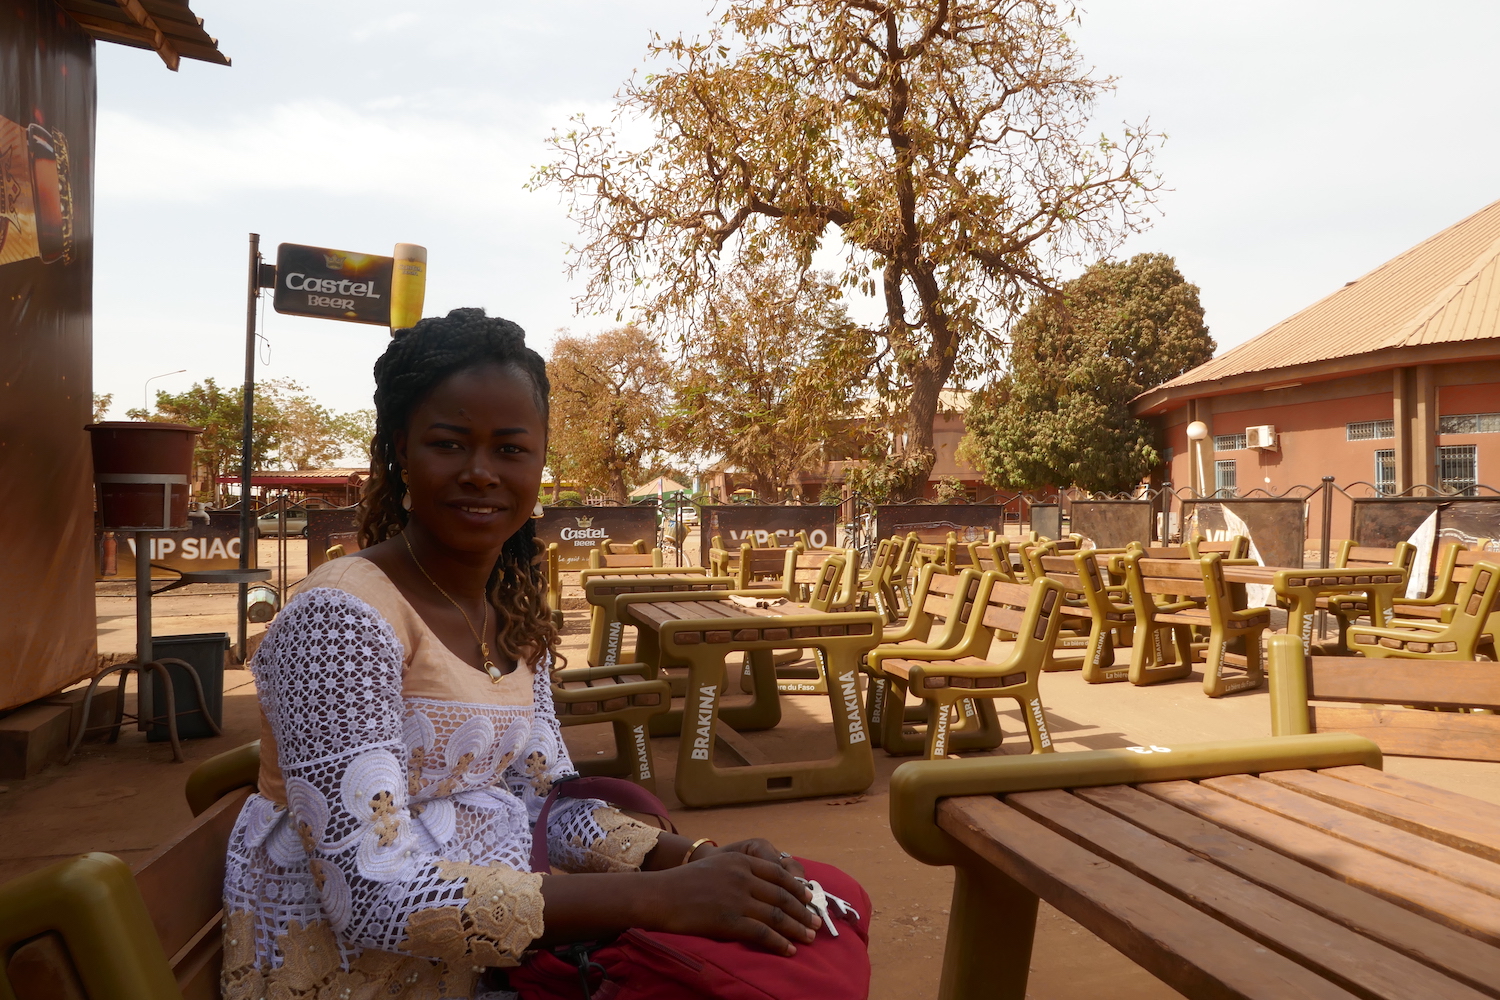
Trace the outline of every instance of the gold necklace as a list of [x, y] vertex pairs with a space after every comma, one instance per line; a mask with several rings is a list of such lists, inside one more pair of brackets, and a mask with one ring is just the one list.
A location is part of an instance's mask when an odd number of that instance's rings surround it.
[[484, 602], [483, 632], [475, 631], [472, 621], [460, 604], [440, 586], [425, 569], [415, 555], [407, 535], [403, 532], [401, 536], [405, 542], [409, 554], [413, 562], [439, 593], [453, 604], [463, 617], [469, 630], [478, 643], [483, 661], [483, 670], [490, 676], [492, 683], [498, 683], [504, 675], [490, 658], [490, 650], [485, 637], [488, 633], [488, 617], [489, 605], [487, 597]]

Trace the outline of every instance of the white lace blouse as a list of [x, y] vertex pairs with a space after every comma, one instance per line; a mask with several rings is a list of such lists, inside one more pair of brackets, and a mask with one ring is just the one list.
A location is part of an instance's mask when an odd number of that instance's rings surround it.
[[[547, 668], [519, 667], [497, 684], [447, 650], [374, 563], [355, 557], [332, 561], [311, 574], [273, 624], [252, 663], [264, 719], [260, 789], [245, 804], [231, 836], [225, 885], [225, 1000], [348, 1000], [400, 997], [416, 1000], [470, 1000], [483, 968], [514, 966], [543, 929], [542, 876], [529, 871], [532, 825], [554, 780], [575, 773], [554, 715]], [[567, 872], [636, 870], [655, 844], [658, 831], [594, 800], [560, 799], [550, 814], [547, 833], [551, 863]]]

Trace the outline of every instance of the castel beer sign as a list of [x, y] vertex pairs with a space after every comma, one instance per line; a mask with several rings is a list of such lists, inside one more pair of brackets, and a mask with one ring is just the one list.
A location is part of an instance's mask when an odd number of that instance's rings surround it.
[[278, 246], [274, 308], [282, 313], [386, 326], [390, 324], [392, 280], [395, 258], [355, 253], [303, 245], [283, 243]]

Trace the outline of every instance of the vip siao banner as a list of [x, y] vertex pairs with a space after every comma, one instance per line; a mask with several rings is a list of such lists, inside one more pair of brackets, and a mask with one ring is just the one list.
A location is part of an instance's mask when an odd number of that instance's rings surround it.
[[[209, 525], [159, 535], [149, 538], [153, 580], [173, 580], [183, 572], [239, 568], [240, 542], [238, 528], [228, 529]], [[97, 579], [103, 581], [133, 581], [135, 577], [136, 544], [130, 532], [102, 532], [96, 537]], [[257, 566], [255, 547], [251, 548], [249, 566]]]
[[278, 246], [274, 308], [280, 313], [386, 326], [390, 324], [393, 258], [295, 244], [283, 243]]
[[737, 549], [747, 542], [755, 547], [786, 547], [796, 543], [798, 531], [806, 531], [811, 547], [820, 548], [836, 545], [838, 540], [836, 526], [838, 507], [833, 505], [787, 505], [732, 504], [728, 505], [704, 505], [700, 507], [700, 524], [707, 528], [700, 534], [700, 562], [708, 566], [710, 549], [715, 537], [720, 537], [728, 548]]

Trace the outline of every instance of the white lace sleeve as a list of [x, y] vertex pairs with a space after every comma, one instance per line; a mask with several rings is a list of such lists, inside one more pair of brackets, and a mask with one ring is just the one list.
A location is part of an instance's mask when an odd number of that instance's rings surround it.
[[259, 695], [276, 740], [292, 825], [299, 840], [281, 848], [304, 852], [330, 925], [342, 945], [441, 959], [457, 968], [516, 965], [531, 942], [543, 933], [541, 876], [502, 865], [473, 865], [444, 860], [425, 847], [408, 807], [409, 775], [402, 735], [402, 649], [391, 626], [363, 601], [342, 591], [318, 587], [298, 595], [279, 616], [253, 662]]
[[[547, 834], [549, 858], [553, 866], [567, 872], [617, 872], [638, 870], [655, 845], [661, 831], [654, 826], [640, 822], [596, 799], [559, 799], [555, 801], [549, 814]], [[535, 704], [531, 742], [506, 771], [503, 780], [526, 805], [530, 823], [534, 826], [542, 804], [555, 782], [578, 774], [563, 741], [552, 698], [550, 680], [550, 660], [544, 660], [537, 666], [534, 693]]]

